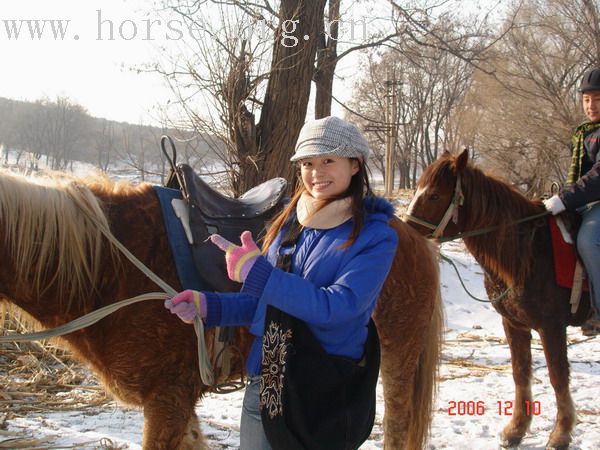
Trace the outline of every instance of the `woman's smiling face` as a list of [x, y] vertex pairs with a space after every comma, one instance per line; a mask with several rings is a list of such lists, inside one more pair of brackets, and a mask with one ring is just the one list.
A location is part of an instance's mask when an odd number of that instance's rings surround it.
[[323, 156], [319, 157], [312, 157], [303, 159], [298, 162], [301, 170], [301, 176], [304, 186], [310, 195], [317, 199], [325, 199], [333, 197], [346, 192], [350, 185], [352, 176], [358, 172], [359, 168], [359, 164], [357, 160], [343, 157], [329, 156]]

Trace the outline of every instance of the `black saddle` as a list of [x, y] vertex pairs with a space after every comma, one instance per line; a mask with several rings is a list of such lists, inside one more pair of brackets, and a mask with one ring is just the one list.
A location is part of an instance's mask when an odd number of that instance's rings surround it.
[[188, 164], [178, 164], [177, 170], [183, 180], [184, 190], [188, 196], [186, 200], [190, 202], [192, 206], [200, 209], [203, 214], [214, 219], [224, 219], [243, 220], [261, 216], [267, 213], [276, 207], [287, 185], [286, 179], [276, 178], [266, 181], [243, 194], [237, 198], [228, 197], [215, 190], [200, 177], [194, 171]]
[[[271, 179], [253, 188], [237, 198], [228, 197], [213, 189], [187, 164], [176, 164], [176, 150], [172, 139], [165, 135], [161, 139], [161, 147], [171, 166], [170, 172], [165, 187], [180, 189], [188, 208], [192, 243], [192, 250], [194, 261], [204, 285], [215, 291], [230, 291], [239, 290], [240, 284], [230, 280], [227, 275], [224, 252], [207, 239], [212, 234], [217, 233], [234, 243], [240, 244], [239, 235], [245, 230], [251, 231], [256, 242], [264, 233], [266, 222], [280, 210], [288, 181], [282, 178]], [[167, 141], [171, 144], [172, 159], [168, 154], [164, 146]]]

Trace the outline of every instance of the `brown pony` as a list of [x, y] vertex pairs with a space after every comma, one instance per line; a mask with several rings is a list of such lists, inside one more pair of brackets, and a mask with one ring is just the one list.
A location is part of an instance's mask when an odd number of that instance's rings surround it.
[[[116, 238], [169, 285], [180, 288], [162, 220], [159, 203], [152, 186], [114, 183], [107, 179], [34, 181], [0, 172], [0, 229], [3, 235], [0, 245], [0, 298], [18, 307], [45, 328], [55, 327], [108, 304], [158, 289], [140, 271], [118, 253], [98, 231], [97, 221], [107, 224]], [[198, 400], [209, 388], [200, 382], [195, 331], [166, 311], [161, 300], [143, 302], [123, 308], [92, 326], [58, 339], [82, 361], [90, 366], [106, 389], [122, 402], [142, 407], [144, 414], [143, 449], [197, 449], [206, 447], [194, 409]], [[400, 236], [397, 255], [374, 315], [381, 339], [382, 355], [381, 373], [385, 398], [385, 446], [390, 449], [422, 449], [430, 426], [436, 374], [439, 360], [442, 318], [439, 290], [439, 275], [435, 252], [427, 240], [397, 218], [390, 222]], [[236, 331], [236, 344], [246, 356], [250, 341], [246, 329]], [[242, 362], [238, 360], [229, 379], [239, 379]], [[207, 348], [212, 349], [214, 330], [207, 330]]]
[[[571, 316], [569, 300], [570, 290], [558, 287], [554, 282], [553, 261], [549, 230], [541, 202], [528, 200], [514, 188], [468, 164], [468, 151], [464, 150], [457, 158], [445, 152], [442, 157], [429, 166], [418, 181], [417, 190], [406, 216], [424, 235], [430, 233], [426, 223], [438, 225], [452, 203], [456, 207], [443, 231], [443, 236], [454, 236], [458, 233], [481, 230], [483, 234], [464, 237], [465, 245], [485, 271], [484, 281], [489, 298], [496, 299], [509, 288], [507, 296], [491, 303], [500, 314], [510, 349], [516, 392], [512, 419], [502, 432], [501, 445], [505, 447], [516, 447], [525, 435], [532, 418], [527, 412], [531, 403], [532, 359], [530, 345], [532, 328], [538, 332], [542, 341], [551, 383], [555, 391], [557, 408], [556, 424], [547, 444], [547, 449], [568, 449], [576, 419], [575, 408], [569, 391], [569, 366], [567, 358], [566, 329], [568, 325], [581, 324], [589, 312], [589, 299], [585, 299], [576, 316]], [[533, 219], [520, 222], [524, 217]]]

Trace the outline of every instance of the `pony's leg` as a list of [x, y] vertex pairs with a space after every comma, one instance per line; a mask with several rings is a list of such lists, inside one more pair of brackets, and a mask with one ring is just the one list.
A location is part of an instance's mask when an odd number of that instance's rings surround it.
[[531, 406], [532, 392], [531, 394], [532, 361], [530, 344], [531, 342], [531, 331], [513, 326], [507, 319], [503, 317], [503, 325], [509, 346], [511, 355], [513, 378], [515, 386], [515, 398], [513, 406], [513, 413], [511, 421], [506, 425], [501, 434], [501, 445], [504, 447], [515, 447], [519, 444], [526, 433], [531, 422], [532, 417], [526, 407], [526, 403]]
[[557, 410], [556, 422], [547, 444], [547, 449], [567, 449], [571, 440], [571, 434], [576, 422], [576, 414], [569, 387], [569, 367], [567, 354], [566, 337], [566, 327], [559, 325], [554, 327], [539, 330], [548, 367], [550, 381], [555, 391]]
[[[431, 284], [436, 289], [419, 291], [420, 294], [409, 295], [407, 289], [403, 301], [412, 298], [421, 302], [411, 309], [407, 307], [413, 314], [391, 313], [385, 309], [387, 293], [381, 297], [379, 307], [374, 317], [380, 337], [381, 359], [380, 375], [384, 393], [385, 412], [383, 421], [385, 450], [415, 450], [424, 448], [431, 419], [437, 367], [439, 361], [440, 343], [443, 321], [438, 288], [439, 284], [437, 280]], [[436, 304], [428, 306], [428, 300]]]
[[144, 403], [144, 425], [142, 446], [144, 450], [210, 450], [206, 444], [195, 413], [193, 399], [161, 395], [155, 396], [155, 398]]
[[405, 450], [410, 417], [409, 411], [412, 400], [412, 378], [415, 368], [407, 367], [398, 356], [401, 354], [392, 342], [385, 342], [382, 338], [381, 347], [381, 360], [380, 375], [383, 387], [385, 411], [383, 422], [384, 435], [384, 449]]

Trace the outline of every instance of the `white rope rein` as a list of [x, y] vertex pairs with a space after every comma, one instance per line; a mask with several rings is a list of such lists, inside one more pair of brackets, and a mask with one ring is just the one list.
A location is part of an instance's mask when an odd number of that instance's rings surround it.
[[[165, 294], [160, 293], [148, 294], [149, 295], [154, 295], [154, 299], [158, 298], [163, 299], [170, 298], [176, 295], [177, 291], [159, 277], [136, 257], [120, 242], [113, 235], [110, 230], [98, 223], [101, 231], [137, 268], [155, 283], [164, 290]], [[208, 386], [214, 385], [214, 376], [210, 359], [209, 359], [204, 332], [204, 323], [197, 315], [194, 320], [194, 328], [197, 336], [199, 369], [202, 382]], [[97, 222], [95, 217], [91, 218]], [[126, 304], [121, 305], [126, 307]]]
[[[144, 294], [108, 305], [53, 329], [33, 333], [14, 335], [0, 336], [0, 342], [16, 342], [40, 340], [63, 335], [76, 331], [91, 325], [121, 308], [141, 301], [171, 298], [178, 292], [153, 272], [127, 249], [122, 243], [117, 240], [109, 229], [95, 217], [87, 213], [87, 208], [83, 207], [77, 198], [72, 197], [75, 202], [86, 215], [100, 230], [104, 236], [124, 254], [127, 258], [133, 264], [164, 291]], [[204, 323], [197, 315], [194, 321], [194, 327], [197, 337], [199, 369], [202, 382], [211, 387], [214, 383], [214, 376], [212, 366], [208, 354], [204, 333]]]

